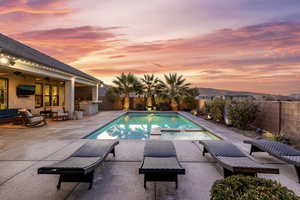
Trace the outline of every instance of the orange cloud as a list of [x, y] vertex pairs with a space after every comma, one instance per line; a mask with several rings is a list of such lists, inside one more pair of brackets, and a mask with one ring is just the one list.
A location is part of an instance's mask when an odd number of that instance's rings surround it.
[[2, 14], [6, 14], [18, 12], [21, 12], [33, 14], [67, 14], [72, 12], [72, 10], [68, 8], [64, 8], [68, 5], [66, 0], [47, 0], [39, 1], [19, 0], [13, 0], [15, 1], [9, 0], [2, 0], [1, 3], [0, 11], [0, 15]]
[[159, 76], [165, 73], [175, 72], [183, 75], [196, 86], [255, 91], [269, 93], [292, 93], [300, 90], [300, 68], [300, 23], [271, 23], [232, 29], [226, 29], [218, 30], [212, 33], [195, 37], [156, 41], [144, 43], [136, 43], [124, 39], [120, 33], [121, 27], [104, 27], [84, 26], [80, 27], [33, 31], [14, 34], [13, 37], [42, 51], [93, 75], [110, 82], [114, 76], [123, 72], [130, 72], [140, 75], [147, 73], [153, 73]]
[[95, 51], [103, 50], [111, 47], [112, 42], [120, 35], [115, 34], [110, 31], [121, 28], [119, 27], [109, 27], [105, 28], [101, 27], [83, 26], [81, 27], [67, 28], [63, 28], [47, 30], [43, 30], [27, 32], [22, 33], [13, 35], [13, 37], [35, 48], [47, 53], [52, 56], [57, 58], [65, 62], [71, 62], [86, 55]]

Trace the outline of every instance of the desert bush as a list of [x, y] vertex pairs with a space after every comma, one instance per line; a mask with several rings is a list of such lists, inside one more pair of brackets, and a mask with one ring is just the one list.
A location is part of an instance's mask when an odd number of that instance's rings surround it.
[[249, 128], [250, 124], [254, 122], [256, 118], [258, 111], [259, 113], [258, 107], [254, 102], [250, 101], [239, 101], [237, 102], [232, 102], [229, 104], [228, 105], [228, 116], [229, 120], [231, 120], [233, 126], [241, 129], [245, 129]]
[[205, 114], [210, 115], [213, 119], [214, 120], [218, 122], [223, 122], [224, 120], [224, 115], [225, 101], [221, 99], [215, 99], [211, 101], [207, 101], [205, 104], [205, 106], [204, 110]]
[[275, 181], [261, 178], [246, 176], [241, 176], [235, 175], [237, 176], [231, 176], [227, 178], [220, 180], [215, 181], [210, 191], [210, 199], [213, 200], [259, 200], [298, 200], [300, 199], [294, 192], [290, 190], [285, 187], [281, 186], [281, 184]]
[[206, 101], [204, 107], [204, 114], [209, 115], [211, 115], [212, 111], [212, 101]]

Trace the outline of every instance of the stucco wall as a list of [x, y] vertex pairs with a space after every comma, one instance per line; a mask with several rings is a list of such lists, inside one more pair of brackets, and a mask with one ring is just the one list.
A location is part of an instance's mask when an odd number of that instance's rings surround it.
[[281, 115], [281, 133], [288, 136], [292, 138], [296, 138], [300, 143], [300, 102], [282, 102]]
[[[35, 95], [31, 95], [27, 97], [18, 97], [16, 92], [17, 86], [22, 85], [35, 85], [36, 81], [34, 77], [27, 75], [20, 75], [8, 74], [6, 75], [2, 75], [1, 78], [5, 78], [8, 79], [8, 108], [22, 108], [29, 109], [34, 113], [38, 113], [42, 110], [44, 110], [44, 108], [43, 107], [39, 108], [35, 108]], [[59, 106], [64, 106], [65, 104], [65, 92], [64, 87], [62, 84], [59, 88]], [[49, 84], [53, 84], [56, 83], [56, 85], [59, 85], [58, 82], [52, 81], [53, 82], [42, 81], [38, 81], [41, 83], [45, 84], [45, 83]]]
[[6, 77], [3, 77], [8, 79], [8, 107], [11, 108], [24, 108], [33, 110], [35, 106], [35, 97], [36, 96], [32, 95], [28, 97], [18, 97], [16, 93], [16, 90], [17, 86], [22, 85], [33, 85], [35, 84], [35, 80], [32, 77], [11, 75], [7, 75]]
[[286, 136], [290, 137], [292, 139], [300, 142], [300, 102], [289, 102], [285, 101], [281, 102], [271, 101], [260, 101], [256, 103], [259, 107], [260, 112], [257, 116], [257, 119], [255, 123], [255, 126], [269, 131], [275, 133], [279, 133]]
[[277, 101], [258, 101], [257, 103], [259, 110], [259, 114], [258, 112], [257, 118], [254, 124], [255, 126], [269, 131], [275, 133], [279, 133], [280, 129], [279, 122], [280, 124], [280, 103]]

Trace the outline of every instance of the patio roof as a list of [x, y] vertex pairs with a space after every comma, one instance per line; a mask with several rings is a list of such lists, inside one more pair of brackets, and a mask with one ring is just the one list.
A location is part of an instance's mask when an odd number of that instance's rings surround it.
[[62, 62], [43, 53], [26, 45], [19, 42], [11, 38], [0, 33], [0, 53], [6, 53], [10, 55], [25, 59], [48, 67], [65, 72], [94, 81], [99, 82], [100, 80], [79, 70], [78, 70], [73, 67]]

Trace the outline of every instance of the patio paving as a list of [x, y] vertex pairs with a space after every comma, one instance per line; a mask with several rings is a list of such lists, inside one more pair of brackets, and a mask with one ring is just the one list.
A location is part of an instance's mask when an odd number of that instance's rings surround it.
[[[102, 199], [106, 200], [131, 199], [136, 199], [140, 200], [147, 199], [151, 200], [157, 199], [161, 200], [178, 199], [190, 200], [197, 199], [205, 200], [209, 199], [209, 191], [214, 181], [223, 178], [213, 160], [208, 156], [202, 157], [202, 146], [193, 141], [174, 141], [179, 160], [186, 169], [186, 175], [179, 177], [179, 187], [176, 191], [174, 183], [155, 183], [149, 182], [146, 191], [143, 187], [143, 176], [138, 175], [138, 169], [143, 156], [143, 150], [145, 141], [137, 140], [121, 140], [119, 145], [116, 148], [116, 157], [108, 156], [105, 162], [101, 166], [97, 168], [94, 181], [94, 186], [92, 190], [88, 190], [88, 184], [68, 183], [63, 183], [61, 190], [56, 190], [56, 185], [58, 180], [58, 176], [42, 175], [37, 175], [37, 169], [41, 166], [47, 165], [66, 158], [88, 140], [81, 138], [124, 113], [121, 111], [109, 111], [102, 112], [94, 116], [87, 117], [79, 121], [51, 122], [45, 127], [37, 128], [26, 128], [0, 127], [0, 194], [1, 200], [12, 199], [71, 199]], [[261, 177], [277, 180], [300, 195], [299, 185], [297, 181], [296, 173], [293, 167], [267, 155], [266, 153], [257, 153], [254, 158], [259, 162], [270, 166], [274, 166], [280, 168], [280, 175], [258, 175]], [[229, 140], [237, 145], [246, 152], [249, 152], [249, 145], [241, 143], [243, 140], [248, 138], [230, 130], [184, 112], [180, 113], [184, 115], [224, 139]]]

